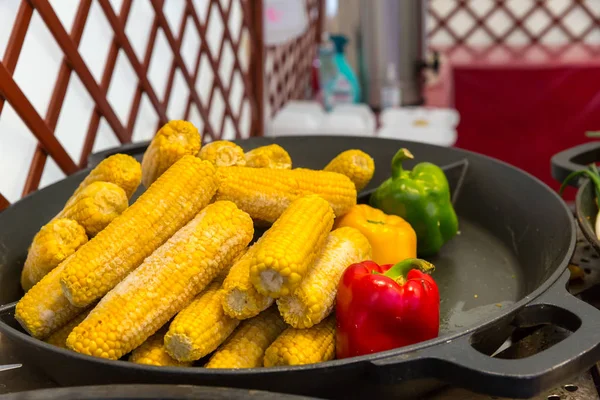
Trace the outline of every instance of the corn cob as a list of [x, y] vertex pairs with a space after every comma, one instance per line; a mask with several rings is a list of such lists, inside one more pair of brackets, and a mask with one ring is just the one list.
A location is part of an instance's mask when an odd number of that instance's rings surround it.
[[259, 168], [284, 169], [292, 169], [292, 161], [287, 151], [277, 144], [272, 144], [270, 145], [262, 146], [245, 153], [246, 167]]
[[38, 339], [44, 339], [65, 325], [76, 317], [86, 309], [71, 304], [64, 295], [60, 283], [60, 277], [65, 265], [75, 255], [72, 255], [46, 275], [23, 296], [17, 303], [15, 313], [15, 317], [24, 329], [32, 336]]
[[201, 148], [201, 136], [197, 128], [191, 122], [180, 120], [172, 120], [165, 124], [161, 128], [156, 134], [144, 154], [141, 166], [142, 170], [142, 183], [147, 188], [173, 164], [185, 155], [189, 155], [196, 156]]
[[371, 258], [371, 246], [368, 240], [359, 230], [349, 227], [343, 227], [335, 230], [330, 233], [321, 252], [303, 280], [292, 295], [282, 297], [277, 300], [279, 310], [286, 323], [295, 328], [309, 328], [325, 319], [333, 310], [339, 281], [344, 270], [351, 264]]
[[255, 317], [242, 322], [230, 337], [216, 351], [205, 366], [205, 368], [253, 368], [262, 366], [265, 351], [271, 344], [284, 330], [286, 326], [275, 307], [271, 307]]
[[318, 324], [308, 329], [298, 329], [290, 327], [285, 330], [265, 351], [264, 362], [265, 367], [289, 365], [301, 365], [322, 362], [332, 360], [335, 355], [335, 319], [333, 315]]
[[177, 314], [170, 326], [164, 340], [165, 348], [169, 355], [179, 361], [195, 361], [214, 351], [233, 331], [241, 322], [224, 314], [221, 304], [222, 295], [221, 284], [217, 282], [213, 282], [186, 307]]
[[250, 262], [250, 280], [255, 288], [263, 295], [276, 298], [290, 294], [298, 286], [323, 245], [333, 224], [334, 217], [333, 212], [327, 201], [316, 195], [308, 195], [299, 198], [291, 203], [288, 208], [266, 233], [266, 237], [258, 245]]
[[68, 337], [66, 346], [80, 353], [113, 359], [118, 359], [140, 345], [176, 314], [187, 306], [250, 242], [253, 235], [253, 226], [251, 218], [230, 202], [215, 202], [205, 208], [191, 221], [171, 237], [166, 243], [145, 259], [141, 266], [132, 272], [102, 299], [89, 315]]
[[237, 167], [223, 167], [216, 170], [219, 183], [216, 199], [233, 201], [244, 211], [250, 214], [253, 219], [270, 223], [278, 219], [291, 202], [301, 196], [309, 194], [317, 194], [329, 202], [337, 217], [345, 214], [350, 208], [356, 204], [356, 188], [350, 179], [341, 174], [331, 172], [302, 169], [286, 170], [259, 168]]
[[210, 163], [188, 155], [176, 162], [121, 215], [95, 237], [79, 249], [65, 265], [61, 278], [61, 284], [65, 295], [72, 304], [81, 307], [86, 306], [103, 296], [140, 264], [148, 256], [209, 203], [216, 190], [215, 169]]
[[255, 316], [273, 304], [274, 298], [259, 293], [250, 281], [249, 267], [258, 245], [266, 237], [266, 233], [254, 244], [248, 250], [231, 268], [228, 275], [223, 282], [223, 293], [222, 304], [225, 314], [233, 318], [241, 320], [247, 319]]
[[35, 235], [27, 255], [21, 275], [21, 284], [24, 290], [27, 291], [48, 273], [56, 267], [88, 240], [85, 229], [75, 221], [72, 220], [59, 218], [51, 221], [47, 224]]
[[357, 192], [359, 192], [369, 183], [373, 176], [375, 168], [374, 160], [366, 153], [360, 150], [355, 149], [342, 152], [330, 161], [324, 169], [325, 171], [336, 172], [345, 175], [352, 180], [356, 187]]
[[77, 221], [80, 225], [84, 227], [87, 234], [90, 238], [94, 237], [118, 216], [122, 214], [128, 206], [128, 199], [124, 190], [115, 184], [108, 182], [96, 181], [82, 189], [58, 215], [57, 218], [65, 218]]
[[228, 266], [220, 271], [220, 272], [214, 280], [214, 282], [218, 282], [222, 284], [231, 270], [231, 269], [247, 252], [250, 248], [251, 247], [246, 247], [248, 248], [243, 249]]
[[190, 367], [193, 364], [190, 362], [181, 362], [174, 359], [169, 355], [165, 349], [164, 343], [164, 336], [167, 331], [166, 327], [163, 327], [149, 338], [131, 353], [128, 361], [139, 364], [158, 366]]
[[126, 193], [129, 200], [139, 186], [141, 179], [141, 164], [134, 158], [125, 154], [115, 154], [101, 161], [85, 178], [71, 197], [67, 202], [68, 205], [82, 189], [94, 182], [99, 181], [110, 182], [122, 188]]
[[66, 341], [68, 336], [74, 328], [78, 325], [88, 316], [91, 309], [80, 314], [72, 320], [49, 336], [45, 341], [50, 344], [66, 349], [68, 349], [66, 345]]
[[204, 145], [198, 154], [199, 158], [209, 161], [218, 167], [239, 165], [237, 166], [244, 166], [246, 162], [243, 149], [239, 146], [232, 142], [224, 140], [218, 140]]

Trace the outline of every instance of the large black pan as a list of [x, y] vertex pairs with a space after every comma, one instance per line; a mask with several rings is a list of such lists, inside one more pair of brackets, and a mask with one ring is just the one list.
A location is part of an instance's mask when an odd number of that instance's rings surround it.
[[[437, 339], [411, 346], [377, 354], [298, 367], [261, 368], [249, 370], [207, 370], [199, 368], [161, 368], [89, 357], [48, 345], [23, 333], [8, 307], [0, 319], [0, 331], [21, 350], [24, 360], [36, 364], [61, 385], [121, 383], [175, 383], [246, 388], [327, 397], [351, 398], [414, 397], [441, 381], [498, 396], [527, 398], [588, 368], [600, 358], [600, 311], [570, 295], [566, 290], [569, 273], [566, 268], [575, 245], [575, 222], [567, 206], [551, 189], [522, 171], [498, 161], [470, 152], [416, 143], [372, 138], [338, 137], [288, 137], [279, 139], [260, 138], [239, 142], [247, 149], [274, 142], [286, 147], [297, 167], [321, 168], [340, 151], [360, 147], [376, 160], [376, 174], [367, 190], [371, 190], [389, 176], [391, 158], [399, 147], [408, 147], [415, 156], [415, 162], [431, 161], [443, 166], [452, 182], [456, 209], [460, 220], [460, 234], [445, 246], [439, 255], [432, 259], [437, 267], [435, 278], [440, 285], [442, 329]], [[0, 305], [20, 299], [19, 273], [30, 241], [39, 228], [57, 212], [88, 171], [83, 171], [21, 200], [0, 215]], [[569, 337], [538, 354], [522, 359], [504, 359], [489, 357], [517, 327], [539, 326], [543, 324], [553, 324], [573, 332]], [[141, 158], [144, 146], [130, 146], [119, 150]]]
[[[598, 212], [598, 208], [595, 198], [594, 184], [583, 174], [580, 179], [574, 179], [569, 182], [570, 186], [578, 187], [575, 203], [575, 207], [578, 223], [585, 237], [592, 245], [599, 254], [600, 252], [600, 241], [597, 237], [594, 226]], [[597, 141], [584, 144], [568, 149], [553, 156], [551, 161], [552, 169], [552, 176], [558, 181], [562, 183], [570, 173], [581, 170], [586, 169], [589, 164], [595, 163], [600, 161], [600, 142]]]

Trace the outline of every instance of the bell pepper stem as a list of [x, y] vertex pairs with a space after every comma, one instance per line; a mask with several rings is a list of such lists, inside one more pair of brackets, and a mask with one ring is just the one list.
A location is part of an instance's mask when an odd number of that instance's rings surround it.
[[392, 178], [398, 178], [403, 171], [402, 164], [406, 160], [415, 158], [408, 149], [402, 148], [397, 151], [392, 160]]
[[414, 258], [408, 258], [397, 263], [388, 270], [384, 275], [394, 280], [400, 284], [404, 284], [407, 275], [409, 271], [413, 269], [417, 269], [424, 273], [431, 274], [435, 269], [434, 265], [422, 259]]

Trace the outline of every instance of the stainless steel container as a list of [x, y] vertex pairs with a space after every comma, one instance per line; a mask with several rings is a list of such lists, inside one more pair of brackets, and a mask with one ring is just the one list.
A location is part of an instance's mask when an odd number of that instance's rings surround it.
[[[375, 109], [380, 109], [382, 101], [382, 90], [386, 85], [388, 69], [392, 68], [395, 72], [395, 76], [400, 85], [402, 105], [416, 105], [424, 103], [423, 90], [424, 77], [422, 72], [425, 58], [425, 20], [427, 1], [421, 0], [360, 0], [357, 48], [358, 73], [362, 88], [363, 100]], [[344, 7], [344, 1], [339, 1], [340, 8]]]

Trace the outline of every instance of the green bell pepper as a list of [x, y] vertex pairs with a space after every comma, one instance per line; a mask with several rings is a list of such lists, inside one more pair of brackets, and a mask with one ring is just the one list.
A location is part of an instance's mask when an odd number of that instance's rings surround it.
[[403, 148], [396, 153], [392, 160], [392, 176], [382, 183], [373, 193], [370, 198], [370, 205], [388, 214], [398, 215], [410, 223], [417, 235], [417, 254], [422, 257], [426, 257], [436, 254], [447, 241], [458, 233], [458, 219], [451, 201], [449, 185], [446, 177], [442, 169], [436, 165], [428, 162], [419, 163], [412, 170], [404, 170], [402, 166], [403, 161], [414, 158], [408, 150]]

